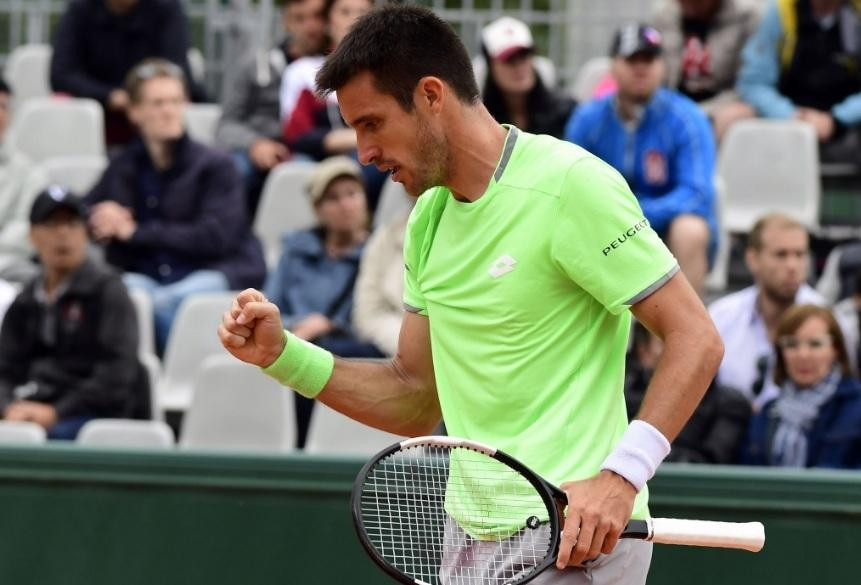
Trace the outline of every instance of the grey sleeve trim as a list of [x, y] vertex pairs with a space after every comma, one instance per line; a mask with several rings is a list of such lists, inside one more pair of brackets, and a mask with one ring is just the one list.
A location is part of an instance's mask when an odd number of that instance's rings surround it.
[[626, 305], [631, 306], [643, 300], [658, 290], [672, 278], [680, 270], [680, 266], [677, 263], [672, 269], [654, 283], [632, 298], [624, 303]]
[[408, 312], [418, 314], [425, 309], [421, 309], [410, 305], [406, 303], [403, 304], [405, 310]]

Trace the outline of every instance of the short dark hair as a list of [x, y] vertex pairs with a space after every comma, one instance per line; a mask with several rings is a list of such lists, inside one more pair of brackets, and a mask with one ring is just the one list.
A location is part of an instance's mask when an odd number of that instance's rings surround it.
[[472, 104], [479, 102], [479, 94], [468, 52], [454, 30], [428, 9], [413, 5], [388, 5], [371, 11], [358, 21], [338, 47], [327, 59], [316, 77], [318, 92], [323, 95], [337, 91], [357, 75], [366, 71], [373, 75], [376, 88], [383, 93], [393, 96], [406, 112], [413, 111], [413, 93], [420, 79], [427, 76], [434, 76], [447, 83], [462, 102]]
[[1, 77], [0, 78], [0, 93], [4, 93], [10, 95], [13, 93], [11, 88], [5, 80]]

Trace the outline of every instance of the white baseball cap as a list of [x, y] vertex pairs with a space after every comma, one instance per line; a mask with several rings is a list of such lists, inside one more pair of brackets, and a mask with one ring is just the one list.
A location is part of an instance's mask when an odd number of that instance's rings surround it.
[[521, 21], [511, 17], [503, 16], [485, 26], [482, 31], [482, 40], [485, 48], [492, 59], [500, 59], [504, 60], [516, 53], [523, 50], [534, 50], [534, 42], [530, 30], [526, 24]]

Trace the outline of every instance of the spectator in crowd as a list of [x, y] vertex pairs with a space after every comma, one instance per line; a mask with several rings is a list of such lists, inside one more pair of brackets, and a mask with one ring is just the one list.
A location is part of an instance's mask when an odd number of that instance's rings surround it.
[[306, 56], [320, 55], [325, 41], [325, 22], [323, 16], [323, 0], [288, 0], [283, 7], [282, 22], [288, 37], [275, 47], [254, 51], [241, 62], [234, 83], [225, 89], [223, 100], [223, 114], [216, 133], [216, 145], [232, 154], [244, 181], [250, 219], [254, 216], [264, 180], [272, 168], [289, 157], [289, 151], [284, 143], [280, 117], [280, 90], [283, 73], [288, 64]]
[[483, 27], [482, 33], [482, 51], [488, 70], [482, 93], [483, 102], [493, 117], [500, 123], [512, 124], [522, 130], [537, 134], [548, 134], [558, 138], [562, 137], [565, 124], [574, 106], [574, 101], [547, 88], [535, 68], [533, 61], [535, 49], [531, 33], [527, 25], [514, 18], [504, 16]]
[[665, 71], [660, 34], [653, 28], [632, 23], [622, 27], [615, 36], [612, 46], [612, 72], [619, 85], [616, 93], [579, 105], [566, 126], [565, 138], [583, 147], [613, 166], [624, 176], [639, 201], [648, 222], [660, 234], [676, 257], [682, 270], [696, 290], [702, 294], [710, 256], [716, 248], [717, 230], [714, 209], [715, 192], [713, 182], [715, 158], [715, 147], [711, 129], [705, 116], [689, 98], [660, 86]]
[[833, 313], [842, 331], [851, 371], [857, 378], [861, 364], [861, 317], [861, 272], [854, 273], [853, 292], [850, 296], [836, 303], [833, 308]]
[[776, 330], [775, 349], [777, 359], [773, 379], [780, 389], [779, 394], [767, 403], [752, 419], [742, 457], [744, 463], [798, 468], [803, 467], [861, 468], [861, 383], [850, 375], [848, 357], [840, 329], [829, 309], [814, 305], [800, 305], [791, 308], [783, 315]]
[[[368, 212], [359, 164], [344, 156], [329, 158], [318, 165], [309, 179], [307, 191], [318, 220], [318, 227], [285, 234], [282, 255], [274, 272], [270, 274], [265, 287], [265, 296], [279, 307], [286, 328], [298, 337], [345, 357], [382, 357], [373, 345], [356, 339], [351, 326], [351, 313], [353, 305], [353, 292], [363, 248], [368, 234]], [[314, 401], [295, 394], [299, 447], [303, 448]]]
[[809, 260], [809, 236], [801, 224], [781, 214], [772, 214], [760, 218], [755, 224], [748, 237], [745, 260], [754, 280], [754, 285], [717, 300], [710, 305], [709, 311], [725, 345], [725, 354], [716, 379], [720, 384], [738, 389], [750, 400], [756, 411], [764, 404], [778, 395], [778, 388], [773, 381], [774, 354], [773, 344], [780, 319], [787, 309], [796, 303], [811, 304], [824, 304], [822, 297], [806, 283]]
[[[692, 463], [732, 464], [736, 462], [751, 414], [751, 408], [747, 399], [735, 389], [722, 386], [712, 381], [697, 409], [672, 444], [672, 449], [665, 461]], [[663, 349], [663, 341], [650, 332], [639, 322], [635, 322], [632, 337], [632, 347], [626, 364], [625, 385], [625, 397], [629, 419], [633, 420], [640, 409], [646, 390]]]
[[5, 420], [32, 421], [44, 427], [51, 439], [73, 439], [84, 423], [93, 418], [148, 416], [148, 378], [138, 359], [138, 331], [134, 306], [119, 276], [103, 265], [88, 258], [87, 211], [82, 202], [63, 188], [53, 184], [35, 198], [30, 213], [30, 237], [41, 262], [41, 273], [27, 284], [8, 310], [0, 331], [0, 409]]
[[738, 71], [741, 65], [741, 52], [747, 40], [753, 33], [759, 21], [759, 4], [754, 0], [660, 0], [653, 15], [653, 23], [663, 37], [664, 57], [666, 61], [666, 82], [669, 87], [682, 93], [698, 103], [712, 121], [716, 135], [720, 139], [730, 124], [738, 119], [754, 117], [754, 110], [740, 99], [734, 88]]
[[[11, 119], [11, 103], [12, 91], [5, 81], [0, 78], [0, 279], [20, 283], [28, 281], [37, 273], [37, 267], [32, 260], [33, 250], [27, 238], [29, 228], [28, 213], [34, 199], [38, 192], [47, 185], [47, 179], [43, 172], [39, 170], [23, 155], [13, 151], [5, 138]], [[0, 297], [6, 298], [5, 286], [0, 285]]]
[[[403, 306], [404, 262], [403, 250], [406, 228], [412, 206], [385, 225], [378, 227], [369, 239], [361, 260], [354, 298], [353, 325], [357, 335], [360, 339], [374, 344], [381, 353], [387, 356], [395, 356], [404, 310]], [[416, 198], [409, 196], [414, 204]]]
[[[290, 65], [285, 72], [281, 92], [281, 109], [286, 143], [295, 154], [318, 161], [330, 156], [347, 155], [357, 158], [357, 142], [355, 130], [347, 126], [341, 116], [336, 97], [332, 93], [324, 99], [317, 97], [315, 76], [325, 60], [322, 56], [301, 58]], [[374, 8], [373, 0], [326, 0], [324, 12], [333, 49], [338, 46], [356, 20]], [[375, 210], [386, 174], [379, 172], [372, 164], [362, 167], [370, 211]]]
[[772, 0], [764, 13], [762, 22], [745, 47], [737, 87], [742, 97], [762, 117], [780, 119], [799, 119], [812, 125], [820, 141], [823, 160], [832, 161], [859, 162], [857, 126], [861, 120], [861, 76], [857, 70], [861, 50], [858, 30], [860, 17], [856, 3], [839, 0]]
[[251, 232], [247, 221], [240, 178], [228, 155], [195, 142], [188, 137], [183, 127], [186, 98], [183, 71], [164, 59], [145, 60], [130, 72], [126, 87], [130, 99], [129, 114], [141, 136], [112, 162], [86, 198], [92, 209], [90, 224], [95, 238], [106, 244], [107, 260], [126, 271], [125, 280], [128, 287], [146, 290], [153, 299], [157, 348], [163, 352], [175, 313], [183, 299], [195, 293], [239, 289], [259, 285], [265, 274], [262, 248]]
[[[192, 79], [187, 54], [189, 47], [188, 23], [180, 0], [71, 0], [57, 26], [54, 39], [50, 77], [53, 91], [97, 100], [104, 106], [106, 115], [106, 137], [109, 145], [124, 144], [130, 141], [133, 131], [125, 114], [131, 100], [122, 85], [128, 72], [143, 59], [159, 57], [171, 61], [182, 68], [188, 81]], [[192, 97], [197, 101], [205, 101], [205, 95], [201, 88], [190, 83]]]

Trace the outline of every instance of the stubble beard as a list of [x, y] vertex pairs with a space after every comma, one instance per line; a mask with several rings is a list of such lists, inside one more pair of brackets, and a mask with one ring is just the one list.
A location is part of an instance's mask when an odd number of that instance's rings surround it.
[[450, 150], [444, 137], [437, 135], [425, 121], [420, 119], [417, 126], [416, 137], [416, 144], [423, 145], [420, 152], [420, 158], [424, 160], [421, 167], [417, 166], [415, 187], [411, 189], [407, 189], [409, 194], [413, 196], [418, 196], [431, 188], [444, 185], [448, 176], [451, 160]]

